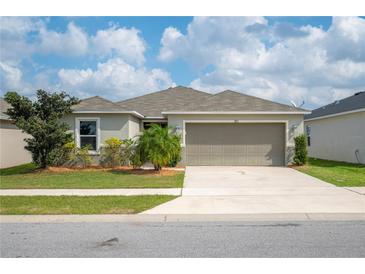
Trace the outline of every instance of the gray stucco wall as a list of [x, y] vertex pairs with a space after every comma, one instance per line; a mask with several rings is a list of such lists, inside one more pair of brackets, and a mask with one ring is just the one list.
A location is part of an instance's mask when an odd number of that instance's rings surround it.
[[141, 120], [134, 116], [129, 116], [129, 137], [131, 138], [140, 134], [141, 130]]
[[311, 121], [305, 121], [305, 125], [309, 125], [311, 128], [311, 146], [308, 148], [309, 156], [317, 158], [324, 159], [357, 163], [357, 160], [355, 154], [355, 150], [359, 150], [359, 157], [361, 162], [365, 165], [365, 111], [356, 113], [343, 115]]
[[134, 137], [139, 131], [140, 124], [139, 119], [131, 115], [127, 114], [102, 114], [98, 113], [92, 114], [76, 114], [66, 115], [63, 119], [70, 127], [70, 132], [75, 133], [75, 118], [100, 118], [100, 144], [102, 144], [108, 139], [112, 137], [116, 137], [120, 139], [124, 139]]
[[9, 121], [5, 120], [0, 120], [0, 152], [1, 150], [0, 157], [0, 168], [5, 168], [27, 163], [32, 162], [31, 153], [23, 148], [26, 144], [23, 139], [28, 137], [28, 135], [24, 133]]
[[[292, 160], [294, 148], [294, 137], [304, 132], [304, 125], [303, 120], [304, 116], [300, 114], [282, 115], [249, 115], [245, 114], [237, 115], [238, 114], [232, 115], [207, 115], [187, 114], [182, 115], [168, 115], [168, 125], [175, 128], [178, 127], [178, 129], [184, 137], [184, 121], [211, 121], [218, 122], [220, 121], [243, 122], [247, 121], [252, 122], [258, 121], [256, 122], [278, 122], [280, 121], [287, 122], [286, 139], [287, 137], [286, 146], [286, 164], [290, 164]], [[182, 144], [183, 148], [183, 159], [182, 164], [184, 164], [184, 139]]]

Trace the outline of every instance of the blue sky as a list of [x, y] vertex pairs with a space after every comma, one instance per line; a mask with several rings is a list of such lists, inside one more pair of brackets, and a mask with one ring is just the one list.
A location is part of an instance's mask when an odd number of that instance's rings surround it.
[[0, 26], [1, 44], [0, 68], [1, 92], [2, 96], [6, 91], [14, 90], [31, 97], [37, 89], [41, 88], [53, 91], [64, 90], [81, 98], [95, 95], [99, 95], [115, 101], [178, 85], [189, 86], [212, 93], [230, 89], [284, 103], [305, 101], [305, 107], [313, 108], [350, 95], [356, 91], [365, 89], [365, 18], [358, 17], [164, 17], [2, 17]]

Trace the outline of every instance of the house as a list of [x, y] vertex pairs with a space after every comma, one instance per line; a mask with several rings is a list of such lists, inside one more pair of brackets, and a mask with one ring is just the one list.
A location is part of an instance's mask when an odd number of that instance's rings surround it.
[[365, 91], [355, 93], [354, 95], [313, 110], [312, 113], [305, 116], [305, 123], [308, 142], [308, 148], [309, 156], [316, 158], [365, 164]]
[[270, 165], [281, 166], [289, 164], [292, 159], [294, 147], [294, 137], [304, 132], [304, 114], [309, 114], [309, 111], [228, 90], [216, 94], [212, 94], [184, 87], [179, 86], [118, 102], [112, 102], [97, 96], [82, 100], [79, 104], [73, 107], [73, 113], [64, 118], [74, 133], [76, 142], [79, 147], [88, 144], [94, 149], [90, 152], [97, 157], [104, 141], [112, 136], [122, 139], [135, 137], [145, 128], [149, 127], [151, 123], [156, 123], [162, 126], [168, 126], [178, 133], [182, 135], [183, 158], [181, 164], [190, 165]]
[[0, 168], [5, 168], [22, 164], [28, 163], [32, 161], [31, 154], [26, 150], [24, 148], [25, 144], [24, 139], [28, 137], [28, 135], [24, 133], [14, 125], [7, 115], [4, 112], [11, 106], [2, 98], [0, 98], [0, 151], [1, 149], [0, 158]]

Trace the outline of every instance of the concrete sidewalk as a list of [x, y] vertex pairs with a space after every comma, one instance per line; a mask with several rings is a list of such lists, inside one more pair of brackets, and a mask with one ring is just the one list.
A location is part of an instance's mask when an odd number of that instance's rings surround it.
[[172, 195], [177, 196], [181, 195], [181, 188], [143, 188], [139, 189], [4, 189], [0, 190], [0, 196], [122, 196], [145, 195]]

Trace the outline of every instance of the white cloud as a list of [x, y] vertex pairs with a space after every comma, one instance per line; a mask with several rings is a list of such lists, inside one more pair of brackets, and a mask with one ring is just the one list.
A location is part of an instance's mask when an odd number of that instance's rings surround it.
[[31, 32], [35, 32], [43, 26], [43, 22], [37, 19], [29, 17], [0, 17], [0, 51], [1, 61], [9, 64], [14, 66], [20, 63], [24, 59], [30, 58], [35, 49], [34, 45], [27, 41], [27, 34]]
[[[65, 90], [77, 96], [84, 97], [95, 95], [99, 95], [114, 99], [120, 99], [175, 85], [166, 71], [157, 68], [148, 70], [144, 65], [145, 59], [146, 44], [140, 35], [140, 31], [134, 28], [127, 28], [114, 26], [96, 31], [95, 35], [89, 34], [73, 22], [69, 23], [65, 31], [61, 32], [49, 29], [45, 21], [26, 17], [17, 18], [13, 17], [0, 17], [1, 21], [0, 30], [1, 37], [0, 90], [3, 93], [10, 90], [16, 90], [23, 94], [29, 95], [39, 88], [54, 90]], [[96, 69], [82, 68], [82, 64], [75, 65], [76, 69], [53, 69], [48, 66], [40, 66], [32, 61], [32, 55], [37, 54], [67, 57], [71, 60], [75, 57], [87, 58], [88, 62], [99, 62]], [[31, 77], [23, 76], [28, 73]], [[27, 59], [30, 62], [24, 63]]]
[[50, 30], [44, 27], [40, 29], [39, 34], [40, 45], [39, 51], [43, 54], [51, 54], [49, 53], [57, 54], [65, 56], [74, 56], [83, 55], [87, 53], [88, 49], [88, 37], [87, 33], [77, 26], [72, 22], [67, 25], [67, 30], [63, 33]]
[[91, 38], [92, 47], [95, 54], [106, 56], [111, 56], [116, 55], [131, 63], [134, 63], [140, 65], [145, 61], [144, 55], [145, 49], [146, 51], [145, 43], [139, 34], [139, 30], [133, 28], [129, 29], [125, 28], [116, 28], [115, 26], [108, 29], [102, 30], [98, 30], [95, 36]]
[[135, 67], [127, 63], [122, 58], [116, 58], [106, 61], [108, 62], [98, 64], [96, 70], [88, 69], [83, 69], [79, 70], [75, 69], [62, 69], [57, 73], [60, 80], [60, 87], [64, 90], [72, 90], [73, 93], [82, 98], [93, 95], [100, 95], [115, 100], [140, 95], [145, 93], [162, 89], [175, 85], [171, 79], [169, 73], [160, 69], [155, 69], [149, 70], [143, 67]]
[[326, 31], [319, 27], [314, 27], [309, 25], [298, 27], [285, 23], [269, 25], [264, 18], [256, 17], [247, 17], [243, 18], [233, 17], [228, 18], [222, 17], [203, 18], [199, 17], [194, 19], [187, 28], [186, 34], [173, 27], [166, 28], [162, 37], [159, 59], [166, 62], [179, 58], [184, 60], [196, 69], [201, 70], [208, 68], [210, 72], [204, 73], [190, 83], [192, 87], [209, 91], [219, 91], [225, 89], [232, 89], [262, 97], [287, 103], [292, 99], [298, 101], [303, 99], [307, 102], [306, 106], [317, 106], [334, 100], [341, 96], [350, 95], [357, 90], [363, 90], [365, 86], [365, 20], [357, 17], [346, 17], [334, 18], [330, 28]]
[[22, 73], [20, 69], [14, 66], [12, 66], [3, 62], [0, 62], [0, 78], [2, 85], [6, 87], [6, 89], [11, 90], [17, 90], [21, 85], [22, 77]]

